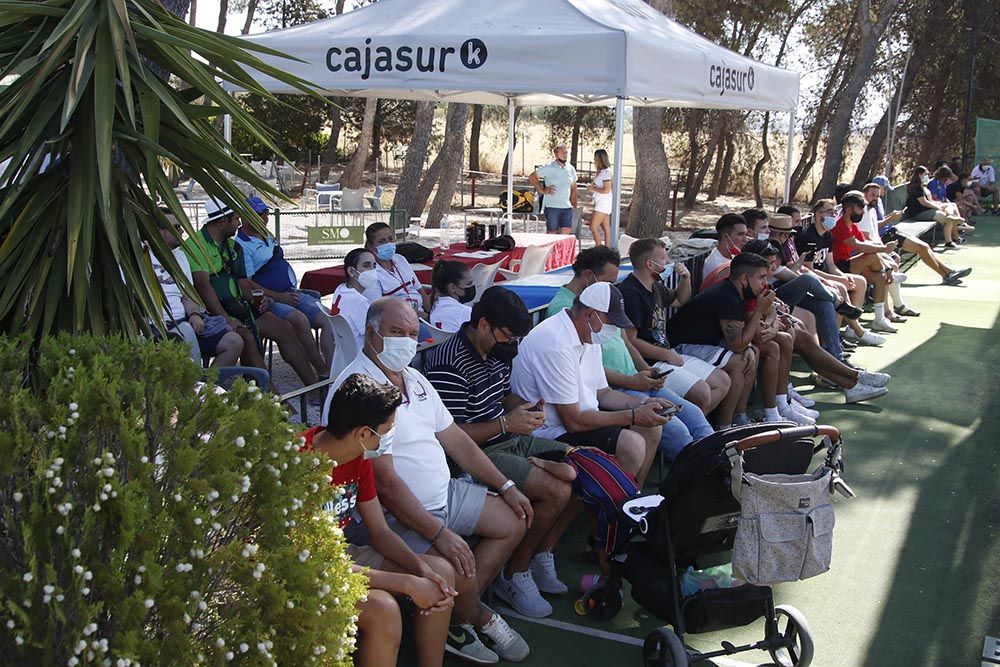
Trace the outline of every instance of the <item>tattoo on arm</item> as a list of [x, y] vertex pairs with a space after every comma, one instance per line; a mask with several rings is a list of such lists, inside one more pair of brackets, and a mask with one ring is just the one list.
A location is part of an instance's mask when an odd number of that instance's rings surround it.
[[735, 321], [730, 320], [724, 322], [723, 327], [724, 337], [727, 342], [738, 341], [742, 338], [743, 324]]

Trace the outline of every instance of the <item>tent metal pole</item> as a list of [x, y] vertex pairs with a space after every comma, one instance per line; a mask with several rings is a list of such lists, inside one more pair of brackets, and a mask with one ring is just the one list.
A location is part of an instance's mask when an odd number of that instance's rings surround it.
[[789, 120], [787, 140], [787, 146], [785, 172], [784, 197], [784, 203], [790, 203], [792, 198], [791, 187], [792, 164], [795, 133], [796, 110], [790, 108], [789, 113]]
[[224, 123], [223, 127], [224, 131], [224, 137], [227, 143], [231, 143], [232, 139], [232, 117], [228, 114], [224, 114]]
[[625, 97], [619, 95], [616, 100], [615, 113], [615, 137], [613, 173], [611, 235], [609, 242], [610, 247], [618, 248], [620, 224], [621, 190], [623, 154], [624, 110]]
[[507, 180], [507, 218], [509, 227], [504, 231], [508, 233], [513, 232], [513, 168], [514, 154], [515, 132], [515, 99], [511, 96], [508, 100], [508, 142], [507, 165], [508, 169]]

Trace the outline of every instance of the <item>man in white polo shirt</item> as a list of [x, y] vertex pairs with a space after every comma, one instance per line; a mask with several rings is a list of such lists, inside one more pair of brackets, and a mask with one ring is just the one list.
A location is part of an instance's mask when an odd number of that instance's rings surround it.
[[576, 187], [577, 175], [575, 168], [567, 162], [568, 152], [566, 146], [560, 144], [553, 149], [555, 160], [538, 168], [529, 175], [529, 180], [537, 191], [545, 195], [544, 204], [544, 212], [547, 233], [571, 234], [573, 211], [577, 205], [577, 191]]
[[624, 469], [635, 476], [640, 487], [651, 465], [661, 437], [661, 427], [670, 418], [659, 414], [673, 406], [661, 398], [632, 396], [610, 388], [606, 379], [600, 346], [613, 332], [609, 324], [624, 330], [634, 327], [625, 314], [623, 298], [616, 287], [606, 282], [597, 282], [584, 290], [574, 301], [573, 305], [539, 324], [522, 340], [513, 367], [511, 386], [514, 393], [534, 405], [544, 400], [545, 423], [533, 435], [577, 446], [593, 446], [614, 455]]
[[[403, 404], [397, 409], [395, 437], [388, 453], [373, 460], [377, 492], [388, 513], [387, 523], [415, 553], [440, 555], [450, 560], [457, 573], [454, 617], [459, 624], [450, 630], [447, 651], [481, 664], [496, 662], [499, 657], [519, 662], [529, 654], [527, 643], [498, 615], [479, 600], [523, 537], [534, 515], [530, 503], [513, 482], [499, 471], [476, 444], [456, 424], [429, 380], [408, 365], [416, 352], [419, 322], [414, 310], [402, 299], [380, 298], [368, 309], [363, 352], [343, 371], [329, 390], [321, 420], [326, 424], [332, 395], [346, 378], [357, 372], [394, 386], [403, 393]], [[446, 455], [477, 479], [499, 492], [488, 495], [487, 487], [461, 479], [451, 479]], [[367, 538], [362, 525], [355, 534], [348, 530], [348, 541], [363, 546]], [[371, 561], [357, 563], [380, 569], [384, 559], [371, 551]], [[462, 536], [478, 535], [479, 539], [473, 552]], [[491, 647], [484, 646], [475, 633], [476, 629]]]

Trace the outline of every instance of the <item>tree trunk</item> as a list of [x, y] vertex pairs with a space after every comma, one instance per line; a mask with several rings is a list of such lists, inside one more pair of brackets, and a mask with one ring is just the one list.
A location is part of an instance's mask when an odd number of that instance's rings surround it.
[[[670, 210], [670, 172], [664, 144], [662, 131], [665, 109], [661, 107], [635, 107], [633, 111], [633, 140], [636, 163], [636, 173], [632, 199], [628, 211], [628, 235], [640, 238], [661, 236], [668, 222]], [[622, 169], [621, 165], [614, 165], [614, 169]]]
[[325, 148], [321, 156], [321, 165], [319, 177], [319, 182], [326, 182], [332, 168], [337, 162], [339, 139], [343, 124], [341, 107], [331, 107], [331, 131], [329, 139]]
[[713, 170], [712, 182], [709, 189], [707, 201], [712, 201], [716, 200], [719, 194], [724, 161], [728, 150], [729, 142], [729, 132], [728, 128], [723, 128], [723, 135], [724, 147], [717, 151], [715, 158], [715, 166]]
[[378, 100], [373, 125], [371, 152], [369, 163], [369, 168], [374, 171], [377, 171], [379, 162], [381, 159], [381, 150], [384, 120], [383, 115], [383, 104], [381, 100]]
[[[514, 147], [516, 150], [517, 142], [517, 136], [516, 127], [518, 118], [522, 111], [522, 107], [515, 107], [514, 114]], [[505, 183], [507, 178], [509, 166], [508, 161], [511, 156], [507, 154], [505, 149], [505, 155], [501, 172]], [[506, 147], [506, 140], [505, 145]]]
[[725, 138], [726, 148], [719, 188], [719, 194], [726, 195], [730, 192], [729, 184], [732, 173], [732, 166], [735, 155], [735, 143], [732, 132], [728, 132]]
[[[688, 137], [689, 146], [688, 153], [689, 156], [687, 170], [684, 183], [684, 194], [683, 203], [685, 211], [690, 210], [693, 205], [689, 206], [688, 203], [694, 189], [694, 185], [699, 162], [700, 145], [699, 136], [699, 128], [701, 118], [704, 112], [700, 110], [691, 109], [689, 112], [687, 123]], [[696, 196], [696, 191], [693, 196]]]
[[[763, 208], [763, 202], [761, 177], [764, 167], [771, 161], [771, 154], [769, 148], [768, 137], [770, 126], [770, 112], [766, 112], [761, 137], [761, 158], [756, 162], [753, 173], [753, 192], [755, 200], [755, 206], [758, 208]], [[789, 137], [790, 142], [793, 137]]]
[[[197, 4], [197, 0], [190, 0], [190, 8], [188, 18], [188, 23], [192, 26], [196, 26]], [[183, 14], [178, 17], [183, 19]], [[164, 2], [164, 7], [166, 4]]]
[[441, 218], [450, 212], [454, 193], [461, 174], [465, 142], [466, 128], [468, 117], [468, 104], [462, 103], [449, 104], [449, 110], [445, 133], [446, 137], [439, 156], [442, 162], [436, 192], [428, 214], [427, 227], [432, 228], [440, 227]]
[[259, 0], [248, 0], [248, 1], [246, 18], [240, 34], [245, 35], [249, 33], [251, 29], [255, 13], [259, 3]]
[[345, 4], [346, 0], [336, 0], [335, 7], [335, 14], [340, 15], [344, 13]]
[[423, 205], [418, 212], [415, 203], [418, 187], [433, 129], [434, 113], [434, 102], [417, 102], [415, 114], [415, 122], [413, 136], [406, 153], [404, 164], [392, 206], [397, 209], [406, 210], [408, 216], [419, 216], [422, 212]]
[[362, 129], [357, 141], [357, 146], [353, 155], [342, 175], [341, 180], [342, 188], [360, 188], [363, 184], [364, 169], [367, 159], [373, 135], [375, 111], [377, 106], [378, 98], [367, 98], [363, 118]]
[[483, 106], [478, 104], [473, 106], [472, 121], [470, 134], [469, 153], [469, 170], [473, 172], [477, 172], [481, 171], [480, 164], [480, 151], [479, 146], [483, 114]]
[[[695, 206], [697, 195], [701, 190], [708, 170], [712, 162], [720, 141], [722, 133], [722, 127], [720, 123], [717, 127], [706, 149], [705, 155], [703, 159], [697, 161], [697, 169], [694, 173], [690, 189], [685, 191], [684, 202], [684, 210], [692, 210]], [[692, 153], [692, 163], [695, 164], [695, 157]]]
[[579, 166], [578, 155], [582, 122], [589, 108], [580, 106], [575, 107], [574, 122], [571, 137], [570, 160], [570, 164]]
[[858, 11], [860, 26], [860, 45], [850, 78], [831, 121], [826, 148], [822, 175], [816, 190], [819, 194], [833, 192], [839, 178], [843, 161], [845, 144], [847, 140], [851, 121], [859, 96], [873, 69], [873, 65], [879, 43], [889, 20], [900, 0], [884, 0], [876, 24], [872, 24], [869, 4], [869, 0], [861, 0]]
[[228, 17], [229, 0], [220, 0], [220, 5], [216, 33], [224, 33]]

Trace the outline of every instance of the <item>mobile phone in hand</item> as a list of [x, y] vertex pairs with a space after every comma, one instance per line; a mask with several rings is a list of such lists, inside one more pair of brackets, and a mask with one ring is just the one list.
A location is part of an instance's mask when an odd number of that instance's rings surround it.
[[662, 370], [658, 369], [651, 369], [650, 376], [651, 379], [659, 379], [669, 374], [669, 371]]
[[667, 417], [671, 417], [675, 415], [680, 411], [683, 406], [681, 405], [672, 404], [671, 406], [658, 413], [662, 416]]

